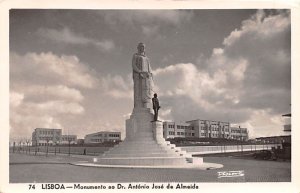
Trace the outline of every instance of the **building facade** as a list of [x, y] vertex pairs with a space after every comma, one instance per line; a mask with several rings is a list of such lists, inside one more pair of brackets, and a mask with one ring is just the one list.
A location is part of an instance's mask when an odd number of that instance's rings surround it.
[[62, 134], [62, 130], [60, 129], [42, 128], [36, 128], [32, 134], [32, 145], [35, 146], [42, 146], [51, 145], [55, 145], [60, 143]]
[[98, 143], [109, 142], [113, 142], [120, 141], [121, 139], [121, 132], [116, 132], [103, 131], [99, 132], [86, 135], [84, 138], [84, 143]]
[[41, 128], [40, 128], [36, 128], [32, 134], [32, 145], [35, 146], [57, 145], [62, 144], [69, 144], [69, 140], [70, 140], [70, 144], [76, 144], [77, 142], [77, 136], [75, 135], [62, 135], [62, 129]]
[[262, 137], [256, 138], [256, 141], [266, 143], [278, 143], [276, 144], [283, 143], [291, 143], [291, 135], [282, 135], [280, 136], [276, 136]]
[[249, 136], [248, 135], [248, 130], [247, 128], [235, 127], [230, 127], [230, 139], [234, 139], [244, 141], [248, 140]]
[[195, 131], [195, 137], [200, 138], [229, 138], [230, 132], [229, 127], [230, 129], [230, 124], [229, 122], [225, 122], [209, 120], [202, 120], [199, 119], [195, 120], [187, 121], [187, 123], [194, 127]]
[[175, 122], [163, 122], [163, 134], [164, 138], [172, 138], [179, 137], [184, 138], [191, 137], [195, 137], [194, 127], [187, 123], [180, 123], [176, 124]]
[[194, 127], [195, 131], [195, 137], [200, 138], [228, 138], [230, 134], [229, 131], [230, 124], [229, 122], [225, 122], [209, 120], [203, 120], [197, 119], [199, 120], [195, 120], [187, 121], [187, 123]]
[[77, 144], [77, 135], [63, 135], [61, 136], [61, 140], [60, 144], [70, 144], [68, 143], [73, 144]]
[[248, 140], [248, 130], [245, 128], [240, 128], [230, 127], [230, 123], [228, 122], [217, 121], [209, 120], [202, 120], [198, 119], [196, 120], [192, 120], [185, 123], [181, 123], [177, 124], [178, 123], [167, 121], [163, 122], [163, 134], [165, 139], [170, 138], [176, 138], [180, 137], [185, 138], [220, 138], [231, 139], [244, 140]]

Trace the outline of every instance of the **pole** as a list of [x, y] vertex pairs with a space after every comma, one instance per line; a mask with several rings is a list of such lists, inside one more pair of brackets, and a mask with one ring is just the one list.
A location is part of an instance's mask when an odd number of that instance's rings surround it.
[[13, 143], [13, 153], [15, 153], [15, 140]]
[[46, 158], [48, 155], [48, 141], [47, 139], [47, 143], [46, 154]]
[[70, 141], [71, 143], [70, 139], [68, 139], [69, 145], [69, 157], [70, 155]]

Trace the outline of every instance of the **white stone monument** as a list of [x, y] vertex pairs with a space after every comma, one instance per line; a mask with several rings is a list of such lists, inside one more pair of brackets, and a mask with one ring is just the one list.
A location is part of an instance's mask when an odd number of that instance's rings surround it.
[[94, 164], [105, 166], [150, 167], [193, 167], [203, 165], [203, 158], [199, 157], [192, 157], [192, 155], [182, 150], [163, 138], [163, 125], [161, 121], [153, 121], [153, 114], [151, 108], [151, 98], [153, 95], [153, 77], [149, 60], [145, 54], [145, 45], [141, 42], [138, 46], [138, 53], [133, 55], [132, 63], [134, 87], [134, 107], [130, 119], [126, 119], [126, 137], [124, 141], [109, 150], [102, 155], [94, 159]]

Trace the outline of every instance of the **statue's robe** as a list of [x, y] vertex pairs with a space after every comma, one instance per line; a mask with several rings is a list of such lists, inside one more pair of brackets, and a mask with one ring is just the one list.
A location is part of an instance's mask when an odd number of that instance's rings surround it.
[[[134, 107], [137, 108], [150, 108], [151, 106], [151, 100], [153, 93], [153, 81], [152, 72], [149, 60], [146, 55], [139, 54], [137, 53], [133, 55], [132, 64], [133, 71], [134, 91]], [[144, 76], [143, 78], [140, 74], [141, 72]]]

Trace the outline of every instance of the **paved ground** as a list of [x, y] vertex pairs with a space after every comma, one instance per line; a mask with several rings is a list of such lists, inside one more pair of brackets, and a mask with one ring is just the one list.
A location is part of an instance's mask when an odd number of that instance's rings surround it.
[[[67, 163], [71, 162], [92, 160], [93, 156], [75, 156], [59, 155], [55, 156], [53, 155], [46, 157], [41, 155], [37, 156], [22, 154], [10, 154], [10, 174], [9, 178], [11, 183], [52, 182], [62, 182], [66, 183], [70, 182], [291, 182], [291, 163], [287, 161], [273, 161], [257, 160], [246, 158], [222, 157], [205, 157], [203, 161], [223, 164], [225, 166], [220, 169], [202, 171], [190, 169], [138, 169], [116, 168], [97, 168], [74, 166]], [[218, 178], [218, 172], [223, 171], [236, 171], [240, 170], [244, 171], [245, 177]]]

